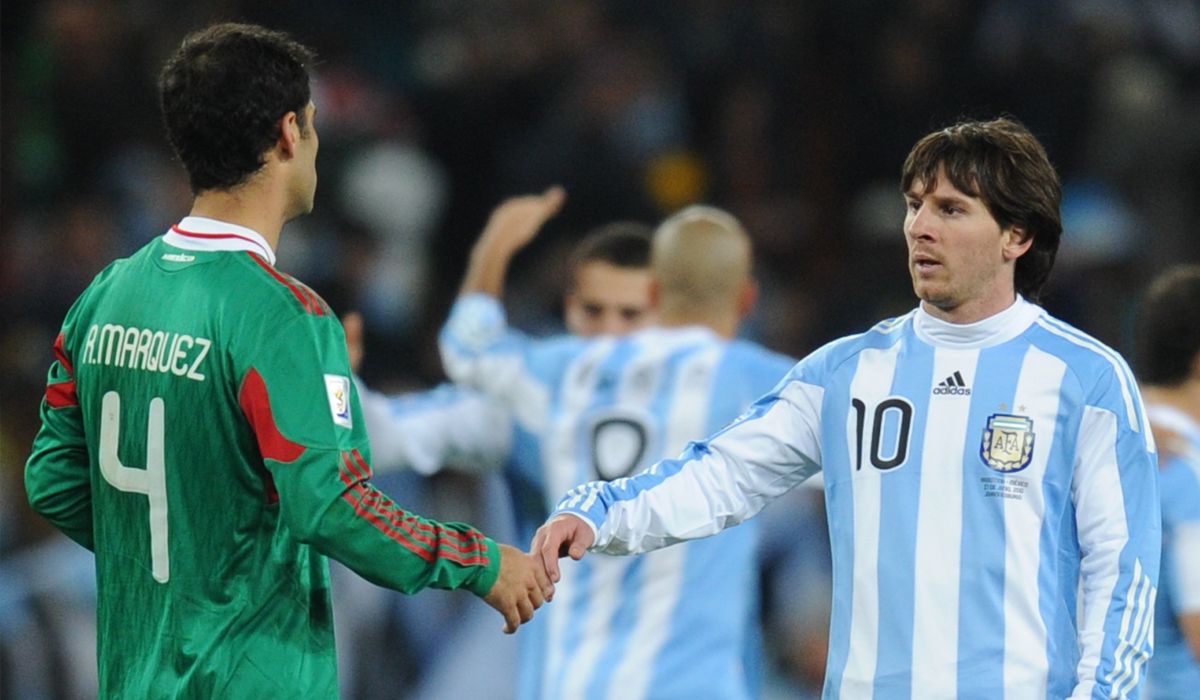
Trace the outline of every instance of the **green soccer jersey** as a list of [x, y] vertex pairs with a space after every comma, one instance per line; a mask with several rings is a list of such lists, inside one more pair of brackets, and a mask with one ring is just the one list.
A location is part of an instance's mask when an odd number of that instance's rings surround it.
[[259, 234], [231, 225], [190, 216], [172, 231], [103, 271], [74, 304], [62, 327], [41, 411], [42, 424], [26, 469], [27, 494], [36, 510], [97, 556], [100, 698], [336, 698], [337, 687], [327, 554], [377, 584], [411, 593], [429, 587], [487, 593], [498, 578], [500, 553], [497, 544], [467, 525], [429, 521], [406, 511], [370, 485], [370, 453], [340, 323], [316, 293], [273, 268], [273, 254]]

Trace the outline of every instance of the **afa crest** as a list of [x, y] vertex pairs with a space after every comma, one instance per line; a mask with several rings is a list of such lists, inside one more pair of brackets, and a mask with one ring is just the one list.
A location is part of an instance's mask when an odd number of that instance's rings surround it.
[[1020, 471], [1027, 467], [1031, 461], [1035, 436], [1033, 429], [1033, 422], [1030, 418], [1006, 414], [994, 414], [988, 418], [981, 445], [981, 458], [988, 467], [998, 472], [1009, 473]]

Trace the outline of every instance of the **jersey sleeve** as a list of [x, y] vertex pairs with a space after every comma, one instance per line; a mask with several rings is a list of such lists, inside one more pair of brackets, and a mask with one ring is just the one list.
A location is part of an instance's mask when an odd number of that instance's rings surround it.
[[583, 340], [567, 337], [554, 340], [532, 339], [510, 328], [500, 301], [486, 294], [471, 294], [457, 300], [438, 340], [445, 371], [454, 383], [480, 392], [494, 399], [510, 412], [517, 424], [533, 432], [541, 432], [548, 414], [552, 390], [569, 362], [582, 346]]
[[278, 326], [267, 323], [241, 379], [238, 400], [254, 432], [265, 467], [269, 470], [278, 494], [281, 517], [297, 538], [338, 560], [372, 582], [409, 593], [428, 587], [447, 589], [466, 588], [479, 595], [487, 595], [499, 575], [499, 545], [468, 525], [428, 520], [408, 511], [370, 484], [372, 472], [363, 415], [351, 376], [342, 326], [332, 316], [304, 314]]
[[574, 488], [558, 503], [556, 514], [566, 512], [580, 516], [598, 531], [593, 550], [611, 554], [641, 553], [686, 540], [709, 536], [752, 517], [767, 504], [820, 470], [820, 415], [824, 392], [821, 386], [805, 381], [798, 366], [771, 392], [756, 402], [745, 414], [707, 440], [691, 443], [679, 459], [659, 462], [640, 474], [608, 482], [596, 481]]
[[1085, 405], [1076, 441], [1076, 461], [1071, 489], [1080, 552], [1083, 610], [1078, 631], [1081, 655], [1077, 672], [1079, 681], [1072, 698], [1113, 698], [1136, 697], [1144, 679], [1144, 669], [1153, 649], [1153, 611], [1156, 598], [1161, 544], [1161, 521], [1156, 458], [1137, 389], [1123, 366], [1114, 366], [1114, 371], [1105, 373]]
[[1163, 577], [1169, 574], [1165, 563], [1169, 557], [1172, 564], [1170, 568], [1171, 614], [1175, 616], [1200, 614], [1200, 554], [1200, 503], [1200, 451], [1172, 458], [1161, 472], [1164, 532]]
[[88, 549], [93, 549], [94, 538], [89, 460], [82, 416], [77, 395], [73, 365], [65, 350], [65, 328], [54, 344], [55, 360], [49, 369], [46, 392], [40, 407], [41, 427], [35, 439], [25, 472], [25, 486], [31, 506], [70, 538]]
[[448, 466], [475, 473], [502, 471], [512, 448], [513, 428], [511, 416], [498, 402], [483, 395], [451, 385], [443, 385], [430, 390], [398, 396], [390, 396], [375, 392], [356, 380], [369, 436], [374, 468], [380, 473], [408, 468], [422, 475], [431, 475]]

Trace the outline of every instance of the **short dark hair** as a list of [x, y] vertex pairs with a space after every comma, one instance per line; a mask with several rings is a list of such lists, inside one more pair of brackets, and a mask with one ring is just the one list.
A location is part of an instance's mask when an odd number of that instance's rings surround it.
[[1137, 333], [1139, 378], [1150, 385], [1169, 386], [1178, 385], [1189, 377], [1200, 350], [1200, 264], [1177, 265], [1167, 270], [1152, 281], [1142, 301], [1137, 320]]
[[279, 137], [278, 120], [289, 112], [296, 112], [302, 133], [306, 133], [305, 111], [311, 96], [308, 69], [315, 54], [283, 33], [250, 24], [222, 23], [188, 35], [165, 65], [159, 78], [160, 104], [169, 141], [188, 172], [192, 192], [229, 189], [243, 183], [264, 165], [264, 154]]
[[1062, 190], [1060, 180], [1043, 146], [1024, 125], [1010, 118], [1000, 118], [988, 121], [965, 121], [930, 134], [918, 141], [906, 159], [902, 170], [901, 191], [907, 193], [917, 178], [928, 191], [935, 187], [940, 167], [944, 169], [951, 183], [962, 192], [981, 199], [1002, 229], [1019, 225], [1032, 239], [1032, 245], [1016, 262], [1014, 281], [1017, 292], [1036, 302], [1052, 268], [1062, 233], [1061, 210]]
[[649, 225], [633, 221], [619, 221], [604, 225], [592, 230], [576, 245], [571, 254], [569, 262], [572, 270], [577, 270], [582, 264], [590, 262], [605, 262], [620, 268], [650, 268], [651, 242], [654, 229]]

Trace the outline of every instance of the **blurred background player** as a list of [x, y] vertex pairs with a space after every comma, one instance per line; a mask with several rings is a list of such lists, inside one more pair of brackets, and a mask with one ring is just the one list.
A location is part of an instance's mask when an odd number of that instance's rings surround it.
[[[512, 421], [501, 401], [468, 389], [447, 385], [428, 391], [388, 397], [359, 384], [376, 466], [379, 470], [405, 468], [429, 475], [448, 465], [480, 471], [499, 470], [509, 458], [513, 443]], [[591, 231], [575, 246], [569, 257], [569, 285], [563, 297], [564, 320], [568, 332], [577, 336], [622, 335], [653, 321], [650, 295], [651, 274], [649, 268], [651, 227], [637, 222], [615, 222]], [[490, 284], [497, 298], [501, 297], [511, 259], [521, 248], [510, 241], [528, 242], [549, 218], [562, 206], [564, 192], [555, 189], [546, 208], [533, 218], [516, 208], [523, 200], [509, 200], [496, 208], [471, 255], [472, 266], [486, 265], [498, 275]], [[361, 316], [354, 314], [345, 320], [352, 361], [363, 354]]]
[[[431, 390], [389, 395], [375, 392], [357, 380], [371, 444], [373, 463], [380, 481], [435, 505], [439, 491], [454, 490], [454, 505], [442, 508], [447, 517], [459, 519], [470, 513], [489, 530], [527, 542], [532, 532], [515, 536], [507, 475], [517, 465], [513, 451], [516, 435], [511, 415], [501, 402], [478, 392], [446, 383]], [[388, 635], [387, 624], [397, 625], [401, 637], [424, 661], [421, 675], [412, 679], [409, 694], [413, 698], [477, 695], [503, 699], [515, 691], [511, 675], [517, 659], [515, 640], [502, 639], [481, 622], [489, 611], [473, 604], [457, 612], [453, 632], [429, 633], [429, 622], [446, 615], [427, 604], [416, 606], [368, 587], [335, 566], [334, 600], [338, 608], [339, 652], [343, 667], [357, 669], [353, 681], [347, 680], [346, 692], [389, 685], [376, 668], [357, 663]], [[651, 321], [649, 260], [651, 227], [637, 222], [617, 222], [594, 229], [573, 248], [568, 257], [568, 286], [562, 298], [566, 328], [577, 335], [623, 334]], [[563, 192], [555, 191], [556, 205], [531, 218], [509, 201], [496, 207], [470, 258], [493, 263], [500, 275], [497, 287], [502, 290], [506, 271], [517, 248], [508, 243], [512, 239], [529, 240], [562, 205]], [[356, 367], [364, 352], [362, 315], [353, 312], [344, 319], [352, 366]], [[447, 468], [479, 475], [474, 484], [430, 482], [405, 470], [428, 477]], [[466, 675], [457, 672], [465, 665], [480, 672]]]
[[[443, 358], [450, 378], [502, 400], [512, 413], [518, 429], [511, 480], [520, 531], [531, 535], [537, 513], [548, 511], [554, 491], [579, 478], [618, 479], [683, 448], [687, 440], [740, 413], [756, 393], [772, 386], [792, 366], [789, 359], [733, 337], [755, 301], [749, 238], [733, 216], [711, 207], [691, 207], [667, 219], [656, 229], [652, 250], [652, 298], [658, 324], [623, 337], [569, 338], [533, 341], [507, 328], [495, 273], [483, 258], [474, 258], [442, 337]], [[747, 651], [757, 637], [757, 527], [739, 529], [709, 541], [635, 560], [597, 557], [569, 574], [555, 591], [563, 614], [535, 627], [540, 635], [522, 640], [519, 696], [528, 698], [671, 697], [745, 698], [757, 693], [760, 669]], [[509, 202], [517, 218], [558, 206], [555, 190]], [[519, 249], [533, 232], [511, 237], [508, 245]]]
[[609, 554], [636, 554], [730, 530], [811, 475], [823, 470], [833, 554], [833, 612], [824, 695], [831, 697], [1125, 697], [1139, 694], [1152, 648], [1152, 619], [1161, 541], [1154, 444], [1132, 376], [1119, 355], [1026, 300], [1038, 298], [1052, 267], [1061, 234], [1059, 178], [1040, 142], [1020, 123], [1004, 118], [961, 122], [921, 137], [904, 160], [900, 188], [907, 209], [903, 229], [912, 288], [921, 302], [913, 312], [829, 344], [805, 358], [747, 414], [673, 459], [619, 482], [596, 481], [570, 490], [533, 543], [555, 581], [560, 555], [581, 559], [589, 548]]
[[1139, 345], [1139, 377], [1159, 449], [1163, 528], [1162, 564], [1154, 627], [1155, 652], [1148, 669], [1148, 697], [1154, 700], [1183, 700], [1195, 697], [1200, 690], [1200, 265], [1181, 265], [1168, 269], [1153, 281], [1143, 299], [1136, 322]]
[[188, 36], [161, 72], [161, 108], [170, 141], [186, 167], [195, 197], [190, 215], [129, 258], [110, 265], [70, 308], [57, 341], [41, 412], [42, 422], [25, 473], [30, 504], [76, 542], [94, 551], [98, 584], [99, 693], [103, 697], [258, 697], [300, 693], [309, 698], [338, 696], [327, 554], [374, 582], [410, 593], [426, 588], [464, 588], [484, 598], [504, 616], [508, 633], [529, 620], [551, 590], [530, 557], [463, 524], [441, 524], [406, 512], [370, 484], [370, 455], [340, 324], [319, 296], [273, 266], [283, 223], [311, 211], [316, 188], [317, 133], [308, 70], [314, 56], [284, 34], [252, 25], [220, 24]]

